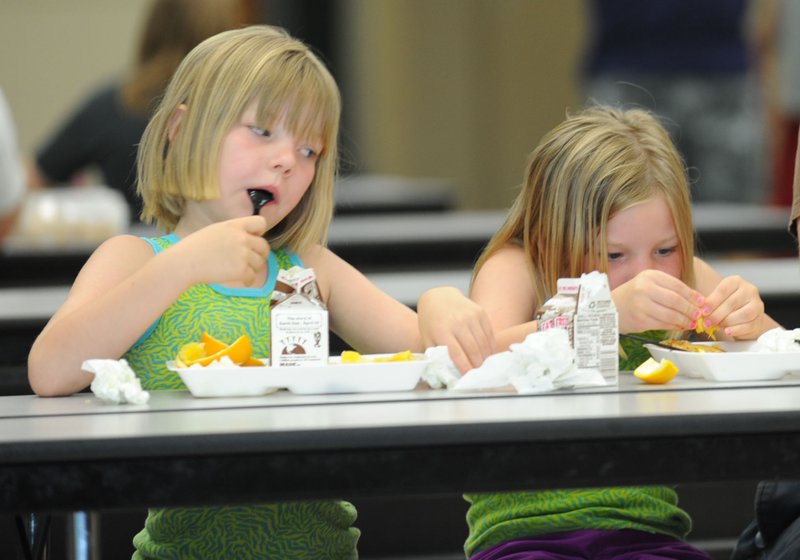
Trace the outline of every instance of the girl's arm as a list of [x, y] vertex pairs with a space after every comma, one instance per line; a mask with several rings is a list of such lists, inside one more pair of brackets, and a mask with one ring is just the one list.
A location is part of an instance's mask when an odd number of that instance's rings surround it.
[[359, 271], [326, 248], [315, 246], [300, 256], [305, 266], [314, 269], [321, 297], [328, 307], [330, 328], [348, 344], [358, 351], [364, 353], [383, 353], [410, 350], [419, 352], [423, 349], [415, 312], [407, 306], [389, 296], [372, 283]]
[[179, 295], [195, 282], [220, 282], [252, 279], [258, 270], [264, 268], [264, 259], [268, 251], [268, 243], [260, 236], [267, 223], [258, 216], [211, 225], [161, 253], [155, 254], [148, 242], [132, 236], [119, 236], [104, 242], [93, 254], [78, 275], [65, 303], [52, 317], [32, 346], [28, 361], [29, 381], [34, 392], [45, 397], [70, 394], [87, 387], [94, 376], [80, 369], [83, 360], [95, 358], [119, 359]]
[[529, 266], [522, 247], [510, 246], [500, 250], [489, 258], [475, 276], [469, 297], [486, 311], [495, 334], [495, 352], [507, 350], [511, 343], [521, 342], [529, 334], [537, 330], [537, 323], [533, 318], [539, 306], [535, 295]]
[[724, 338], [746, 340], [755, 339], [768, 330], [781, 326], [764, 312], [764, 304], [756, 287], [739, 276], [723, 277], [709, 265], [695, 257], [695, 273], [699, 292], [706, 294], [703, 310], [707, 326], [718, 325], [723, 330]]
[[419, 327], [424, 347], [443, 345], [448, 347], [450, 357], [458, 369], [463, 373], [481, 365], [486, 358], [494, 352], [495, 344], [493, 330], [488, 316], [482, 308], [462, 294], [460, 290], [453, 287], [441, 287], [431, 289], [422, 294], [417, 305]]
[[156, 258], [151, 247], [143, 240], [130, 236], [120, 236], [104, 242], [93, 254], [79, 273], [63, 306], [54, 314], [32, 346], [28, 360], [28, 375], [32, 390], [43, 397], [69, 394], [82, 390], [92, 381], [94, 375], [80, 370], [83, 360], [94, 358], [119, 359], [180, 292], [178, 277], [171, 271], [166, 257]]
[[302, 256], [304, 263], [315, 270], [321, 295], [329, 310], [330, 328], [353, 348], [365, 353], [381, 353], [407, 350], [420, 351], [431, 345], [447, 345], [452, 359], [463, 373], [480, 364], [491, 349], [491, 330], [482, 310], [454, 289], [442, 288], [431, 290], [419, 299], [420, 316], [404, 304], [392, 298], [373, 284], [359, 271], [327, 249], [317, 246]]

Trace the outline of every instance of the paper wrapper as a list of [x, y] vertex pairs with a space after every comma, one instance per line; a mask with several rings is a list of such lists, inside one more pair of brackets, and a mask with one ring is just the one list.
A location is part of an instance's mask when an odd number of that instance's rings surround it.
[[776, 328], [765, 332], [757, 340], [757, 344], [754, 349], [760, 352], [800, 352], [800, 329], [788, 330], [781, 328]]
[[82, 369], [95, 375], [90, 387], [95, 396], [104, 401], [119, 404], [125, 403], [138, 404], [144, 404], [148, 402], [150, 394], [142, 389], [140, 382], [126, 360], [97, 359], [83, 361]]
[[569, 388], [603, 386], [607, 384], [599, 370], [577, 368], [575, 364], [575, 352], [570, 343], [568, 332], [563, 329], [551, 329], [530, 334], [522, 343], [510, 345], [510, 350], [492, 355], [479, 367], [471, 370], [459, 378], [445, 347], [437, 347], [445, 350], [427, 349], [426, 356], [432, 361], [422, 378], [434, 388], [445, 386], [456, 391], [473, 391], [513, 386], [518, 393], [537, 393]]

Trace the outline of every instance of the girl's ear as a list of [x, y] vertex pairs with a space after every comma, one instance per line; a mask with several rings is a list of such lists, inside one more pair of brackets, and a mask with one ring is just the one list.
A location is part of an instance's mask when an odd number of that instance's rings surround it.
[[184, 104], [180, 104], [175, 110], [172, 114], [169, 119], [167, 130], [169, 143], [172, 143], [178, 131], [180, 123], [188, 107]]

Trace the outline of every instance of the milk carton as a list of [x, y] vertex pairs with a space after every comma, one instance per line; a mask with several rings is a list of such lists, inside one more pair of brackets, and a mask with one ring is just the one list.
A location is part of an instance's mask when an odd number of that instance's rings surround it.
[[544, 304], [537, 314], [539, 329], [562, 328], [568, 331], [576, 356], [576, 366], [580, 369], [595, 369], [601, 372], [607, 383], [618, 384], [618, 353], [619, 335], [617, 311], [610, 292], [607, 275], [595, 271], [587, 274], [583, 274], [580, 279], [572, 278], [559, 279], [557, 285], [558, 293]]
[[279, 270], [271, 305], [271, 366], [328, 365], [329, 352], [328, 311], [320, 298], [313, 269], [304, 269], [297, 266], [287, 270]]

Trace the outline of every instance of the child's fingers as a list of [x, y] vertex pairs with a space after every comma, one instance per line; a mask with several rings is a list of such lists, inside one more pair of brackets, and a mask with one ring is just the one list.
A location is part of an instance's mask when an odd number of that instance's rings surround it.
[[465, 356], [468, 363], [468, 369], [479, 367], [488, 356], [492, 354], [494, 346], [494, 336], [490, 325], [484, 325], [481, 323], [473, 326], [464, 338], [458, 338], [457, 344]]
[[462, 375], [469, 371], [473, 367], [469, 358], [463, 348], [457, 344], [447, 344], [448, 352], [453, 363]]
[[243, 226], [246, 231], [251, 234], [261, 236], [267, 231], [267, 220], [261, 216], [255, 215], [257, 216], [249, 216], [237, 219]]

